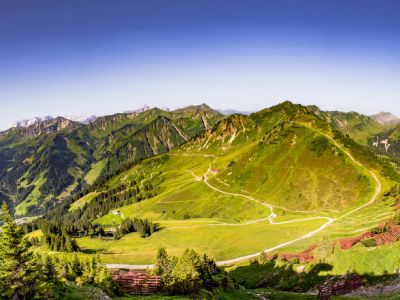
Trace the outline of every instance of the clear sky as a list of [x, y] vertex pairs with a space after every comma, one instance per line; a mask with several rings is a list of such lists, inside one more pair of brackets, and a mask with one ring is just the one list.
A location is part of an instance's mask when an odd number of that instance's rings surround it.
[[304, 104], [315, 104], [326, 110], [357, 111], [370, 114], [385, 110], [400, 115], [400, 1], [376, 0], [288, 0], [262, 1], [244, 0], [120, 0], [116, 1], [88, 0], [13, 0], [0, 2], [0, 129], [4, 129], [17, 120], [34, 116], [84, 114], [102, 115], [134, 109], [144, 105], [175, 108], [205, 102], [215, 108], [231, 108], [241, 110], [257, 110], [287, 100]]

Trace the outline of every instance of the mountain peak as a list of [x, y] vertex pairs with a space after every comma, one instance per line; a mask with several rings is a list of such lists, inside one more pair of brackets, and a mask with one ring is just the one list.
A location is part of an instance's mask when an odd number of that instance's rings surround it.
[[21, 121], [14, 127], [3, 132], [2, 133], [3, 136], [12, 133], [18, 133], [22, 137], [32, 137], [62, 130], [67, 130], [71, 131], [78, 128], [83, 125], [81, 123], [70, 120], [64, 117], [57, 117], [55, 118], [51, 117], [37, 118], [39, 117]]
[[65, 129], [70, 130], [76, 129], [82, 125], [78, 122], [73, 121], [68, 119], [64, 117], [58, 117], [48, 120], [39, 122], [27, 127], [26, 128], [26, 135], [31, 136], [32, 136], [44, 133], [48, 133], [57, 131]]
[[27, 127], [36, 124], [40, 122], [52, 120], [54, 118], [51, 116], [45, 116], [43, 117], [33, 117], [29, 119], [24, 119], [16, 122], [11, 126], [14, 127]]
[[215, 110], [208, 105], [204, 103], [203, 103], [199, 105], [191, 105], [183, 108], [177, 109], [173, 112], [179, 113], [188, 112], [194, 113], [192, 112], [203, 113], [209, 113], [215, 115], [221, 115], [221, 113]]
[[393, 114], [389, 112], [381, 112], [377, 114], [370, 117], [372, 118], [378, 123], [382, 125], [392, 125], [400, 123], [400, 119], [396, 116]]

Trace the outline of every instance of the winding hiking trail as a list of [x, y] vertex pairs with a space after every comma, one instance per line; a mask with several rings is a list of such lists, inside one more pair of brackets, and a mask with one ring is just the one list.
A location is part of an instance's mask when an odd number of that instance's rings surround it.
[[[263, 252], [267, 253], [283, 247], [287, 246], [296, 242], [310, 237], [321, 231], [331, 224], [334, 220], [334, 218], [323, 216], [314, 217], [287, 221], [278, 222], [274, 222], [273, 219], [277, 217], [273, 210], [274, 206], [270, 204], [261, 201], [255, 198], [250, 196], [237, 193], [233, 193], [224, 191], [217, 188], [211, 185], [208, 181], [208, 177], [205, 175], [204, 183], [209, 187], [214, 190], [224, 194], [239, 197], [243, 197], [250, 200], [258, 203], [266, 207], [270, 210], [270, 214], [268, 218], [252, 221], [253, 223], [268, 220], [271, 225], [278, 225], [297, 222], [313, 220], [319, 219], [323, 219], [328, 220], [324, 224], [317, 229], [306, 234], [300, 237], [277, 245], [273, 247], [262, 250]], [[218, 261], [216, 262], [218, 266], [228, 265], [234, 263], [259, 256], [260, 252], [251, 254], [231, 259], [222, 261]]]
[[[212, 224], [207, 224], [191, 226], [185, 226], [172, 228], [170, 229], [181, 228], [186, 228], [212, 226], [243, 226], [260, 222], [268, 221], [272, 225], [276, 225], [321, 219], [328, 220], [318, 228], [299, 237], [277, 245], [273, 247], [262, 250], [263, 252], [267, 253], [292, 244], [301, 240], [306, 239], [322, 231], [336, 220], [344, 218], [374, 203], [381, 192], [382, 186], [377, 176], [370, 170], [358, 161], [329, 135], [311, 126], [300, 123], [299, 125], [304, 126], [317, 133], [324, 136], [345, 154], [354, 164], [366, 170], [375, 181], [375, 190], [369, 201], [345, 213], [339, 217], [335, 218], [320, 216], [308, 218], [298, 219], [288, 221], [276, 222], [272, 220], [278, 216], [274, 212], [274, 207], [292, 212], [302, 212], [300, 211], [295, 211], [270, 204], [248, 195], [224, 191], [210, 184], [208, 180], [211, 169], [211, 164], [206, 172], [202, 177], [195, 175], [192, 170], [187, 170], [192, 174], [196, 181], [202, 181], [211, 189], [220, 193], [237, 197], [241, 197], [255, 202], [269, 209], [270, 213], [268, 217], [250, 221], [245, 223], [235, 224], [227, 223], [216, 221]], [[215, 263], [219, 266], [227, 265], [253, 258], [259, 256], [260, 252], [217, 262]], [[106, 264], [108, 268], [146, 269], [155, 267], [153, 265], [140, 265], [118, 264]], [[213, 156], [215, 162], [216, 156]]]

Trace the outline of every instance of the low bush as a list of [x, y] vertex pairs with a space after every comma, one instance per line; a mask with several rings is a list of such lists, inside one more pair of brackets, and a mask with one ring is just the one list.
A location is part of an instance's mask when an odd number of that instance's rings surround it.
[[367, 239], [360, 242], [366, 247], [373, 247], [377, 246], [376, 240], [372, 238], [369, 239]]

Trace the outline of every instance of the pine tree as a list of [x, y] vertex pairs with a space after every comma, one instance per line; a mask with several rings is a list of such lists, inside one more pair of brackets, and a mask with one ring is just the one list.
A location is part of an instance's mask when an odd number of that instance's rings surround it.
[[107, 269], [105, 265], [98, 263], [97, 265], [97, 269], [93, 284], [98, 287], [104, 291], [112, 295], [114, 288], [115, 290], [115, 286], [110, 273]]
[[156, 265], [154, 271], [156, 275], [160, 275], [169, 274], [171, 273], [172, 268], [171, 264], [170, 259], [165, 248], [160, 248], [158, 251], [156, 260], [157, 258]]
[[76, 274], [77, 278], [78, 277], [82, 275], [82, 265], [78, 258], [78, 257], [75, 253], [74, 258], [72, 262], [72, 268]]
[[268, 260], [266, 253], [263, 251], [262, 250], [258, 258], [258, 263], [261, 265], [265, 264]]
[[43, 273], [44, 279], [48, 282], [53, 282], [55, 283], [57, 281], [55, 265], [51, 257], [47, 255], [46, 255], [43, 260]]
[[23, 299], [32, 298], [38, 294], [41, 283], [40, 264], [37, 259], [29, 250], [29, 242], [24, 238], [24, 234], [22, 228], [13, 222], [13, 220], [8, 210], [7, 204], [3, 202], [2, 210], [2, 214], [1, 218], [4, 223], [0, 237], [0, 297], [8, 299]]

